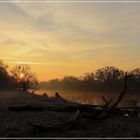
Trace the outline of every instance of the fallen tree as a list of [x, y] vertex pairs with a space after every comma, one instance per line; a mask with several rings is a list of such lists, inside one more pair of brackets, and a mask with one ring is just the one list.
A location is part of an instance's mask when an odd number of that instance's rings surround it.
[[60, 131], [71, 130], [75, 128], [75, 126], [79, 123], [80, 115], [80, 114], [79, 110], [74, 114], [73, 118], [63, 123], [59, 124], [57, 124], [49, 126], [44, 125], [44, 122], [43, 124], [36, 122], [30, 122], [32, 121], [28, 122], [28, 126], [29, 125], [40, 131], [48, 131], [48, 132], [52, 131], [50, 132], [55, 131]]

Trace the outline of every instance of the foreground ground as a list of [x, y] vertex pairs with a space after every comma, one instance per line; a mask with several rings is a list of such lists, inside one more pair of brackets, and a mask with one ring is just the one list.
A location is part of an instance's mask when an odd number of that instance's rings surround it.
[[1, 91], [0, 94], [0, 137], [140, 137], [140, 119], [138, 116], [124, 115], [112, 115], [108, 118], [102, 120], [90, 119], [85, 119], [81, 118], [77, 126], [70, 130], [56, 131], [36, 131], [33, 127], [28, 124], [30, 122], [39, 122], [43, 123], [44, 126], [50, 126], [55, 125], [59, 123], [60, 124], [70, 119], [74, 116], [75, 112], [66, 112], [44, 111], [28, 111], [16, 112], [8, 110], [8, 107], [13, 106], [22, 106], [26, 105], [41, 106], [50, 106], [52, 105], [63, 106], [64, 103], [54, 98], [50, 99], [44, 96], [40, 96], [28, 93], [26, 93], [15, 91]]

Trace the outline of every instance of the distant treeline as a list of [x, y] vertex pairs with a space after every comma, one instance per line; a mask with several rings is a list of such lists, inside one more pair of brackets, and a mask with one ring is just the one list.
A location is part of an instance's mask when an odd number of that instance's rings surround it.
[[[54, 79], [49, 81], [41, 82], [40, 81], [40, 86], [42, 89], [55, 90], [67, 90], [90, 91], [118, 91], [122, 90], [123, 86], [125, 71], [121, 70], [120, 69], [113, 66], [107, 66], [103, 68], [99, 68], [95, 73], [91, 72], [92, 73], [87, 73], [79, 78], [74, 76], [65, 76], [64, 78], [60, 79]], [[140, 91], [140, 68], [137, 68], [133, 70], [128, 72], [128, 73], [130, 76], [128, 83], [129, 90], [131, 90]]]

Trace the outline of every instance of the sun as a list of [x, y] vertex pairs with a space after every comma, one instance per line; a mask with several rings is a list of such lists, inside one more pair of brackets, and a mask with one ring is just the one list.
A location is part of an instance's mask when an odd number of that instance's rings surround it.
[[22, 73], [20, 73], [19, 78], [22, 79], [23, 79], [25, 75]]

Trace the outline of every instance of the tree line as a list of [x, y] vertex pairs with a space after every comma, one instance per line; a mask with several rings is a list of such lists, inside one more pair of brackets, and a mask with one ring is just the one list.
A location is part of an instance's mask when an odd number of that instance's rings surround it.
[[[122, 89], [125, 73], [125, 71], [113, 66], [108, 66], [101, 68], [94, 72], [87, 73], [80, 77], [72, 76], [66, 76], [61, 79], [54, 79], [47, 81], [41, 82], [39, 83], [34, 73], [32, 73], [29, 65], [17, 65], [15, 66], [11, 69], [10, 70], [7, 64], [5, 64], [1, 59], [0, 62], [0, 90], [11, 89], [15, 90], [16, 89], [26, 91], [30, 89], [35, 90], [39, 88], [40, 86], [40, 89], [57, 90], [65, 90], [92, 91], [119, 91]], [[128, 88], [129, 86], [130, 90], [140, 91], [140, 68], [136, 68], [133, 70], [128, 72], [130, 76], [128, 83]]]
[[[61, 79], [55, 79], [43, 82], [40, 83], [40, 87], [43, 89], [54, 90], [62, 89], [60, 90], [67, 90], [90, 91], [118, 91], [122, 90], [124, 81], [125, 71], [113, 66], [105, 66], [107, 67], [100, 68], [95, 72], [93, 72], [87, 73], [80, 77], [70, 76], [66, 76]], [[128, 72], [130, 76], [128, 83], [128, 86], [130, 90], [140, 91], [140, 68], [137, 68], [133, 70]]]

